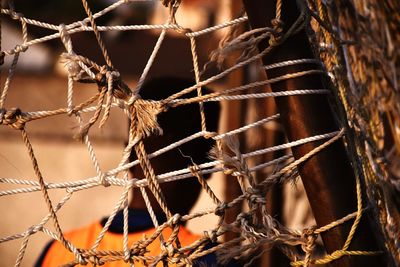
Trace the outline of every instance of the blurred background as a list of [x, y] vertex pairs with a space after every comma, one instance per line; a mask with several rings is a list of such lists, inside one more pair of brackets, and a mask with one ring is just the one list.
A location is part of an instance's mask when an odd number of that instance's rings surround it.
[[[24, 111], [52, 110], [67, 106], [67, 73], [59, 56], [65, 49], [59, 38], [54, 40], [30, 47], [20, 58], [4, 107], [8, 109], [17, 107]], [[76, 119], [64, 115], [27, 123], [27, 130], [45, 180], [55, 182], [77, 180], [97, 176], [86, 146], [73, 138], [77, 125]], [[148, 31], [108, 32], [102, 34], [113, 63], [129, 86], [133, 89], [142, 72], [160, 33], [159, 29]], [[110, 188], [97, 188], [77, 192], [58, 213], [61, 226], [64, 231], [88, 224], [110, 214], [122, 191], [120, 187]], [[0, 197], [1, 224], [0, 237], [22, 232], [32, 225], [41, 221], [47, 210], [41, 192]], [[222, 0], [183, 0], [177, 14], [179, 24], [193, 30], [198, 30], [241, 16], [243, 10], [240, 1]], [[120, 110], [112, 109], [111, 116], [104, 128], [100, 130], [95, 125], [89, 133], [102, 170], [112, 169], [119, 163], [127, 137], [128, 122]], [[193, 65], [189, 39], [172, 31], [166, 37], [148, 77], [173, 76], [194, 79]], [[33, 169], [19, 131], [6, 127], [0, 127], [0, 177], [35, 180]], [[42, 0], [32, 1], [14, 0], [13, 8], [26, 17], [57, 25], [61, 23], [65, 24], [84, 19], [86, 15], [80, 1], [56, 1]], [[159, 1], [135, 3], [118, 9], [96, 20], [99, 25], [164, 24], [169, 12]], [[291, 185], [286, 188], [280, 187], [270, 193], [268, 204], [270, 210], [281, 222], [287, 213], [293, 218], [288, 225], [294, 227], [309, 223], [309, 211], [307, 202], [302, 196], [301, 185], [295, 186]], [[274, 112], [274, 105], [257, 100], [222, 102], [223, 113], [220, 128], [221, 132], [237, 128], [249, 121], [254, 121]], [[279, 125], [258, 129], [240, 137], [243, 151], [247, 151], [285, 141]], [[74, 50], [103, 66], [104, 61], [93, 32], [83, 32], [71, 35]], [[22, 43], [21, 25], [7, 15], [1, 14], [2, 50], [9, 50]], [[214, 91], [238, 86], [259, 78], [261, 74], [254, 68], [250, 67], [236, 72], [221, 81], [210, 86]], [[212, 176], [209, 182], [216, 195], [229, 201], [240, 193], [238, 185], [222, 174]], [[222, 29], [214, 34], [200, 36], [196, 39], [200, 66], [209, 61], [209, 56], [227, 31]], [[31, 238], [22, 266], [32, 266], [42, 249], [50, 238], [39, 232]], [[21, 239], [0, 244], [0, 266], [13, 266], [20, 247]], [[190, 222], [189, 229], [199, 234], [215, 225], [217, 217], [210, 215]], [[76, 104], [97, 93], [94, 85], [75, 83], [74, 98]], [[28, 26], [29, 39], [38, 38], [55, 32], [41, 28]], [[12, 56], [5, 56], [5, 63], [1, 68], [1, 83], [3, 87], [12, 60]], [[203, 193], [193, 211], [202, 210], [212, 205], [212, 201]], [[89, 1], [93, 12], [99, 11], [114, 1]], [[55, 204], [65, 195], [65, 190], [50, 190], [50, 196]], [[296, 196], [291, 202], [287, 201], [288, 208], [283, 207], [283, 194], [285, 190]], [[202, 79], [217, 73], [217, 67], [212, 64], [204, 71]], [[258, 266], [267, 266], [273, 262], [267, 253]], [[240, 54], [233, 54], [227, 59], [226, 66], [232, 65]], [[2, 190], [18, 188], [10, 185], [0, 184]], [[233, 210], [228, 220], [234, 218], [239, 211]], [[258, 158], [254, 161], [270, 160], [272, 158]], [[9, 7], [7, 1], [3, 1], [3, 7]], [[274, 170], [266, 170], [260, 177]], [[259, 88], [262, 92], [268, 88]], [[226, 236], [229, 240], [235, 236]]]

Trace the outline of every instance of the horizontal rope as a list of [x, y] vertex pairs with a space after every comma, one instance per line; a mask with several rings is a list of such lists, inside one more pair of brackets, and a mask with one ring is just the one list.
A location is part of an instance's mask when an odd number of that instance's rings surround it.
[[308, 63], [314, 64], [321, 65], [321, 61], [316, 59], [298, 59], [294, 60], [289, 60], [272, 64], [266, 65], [264, 67], [265, 70], [268, 70], [283, 67], [296, 65], [301, 64], [310, 64]]
[[289, 96], [304, 95], [308, 95], [313, 94], [311, 95], [322, 94], [326, 94], [330, 93], [330, 91], [326, 89], [308, 89], [310, 90], [304, 89], [306, 90], [294, 90], [278, 92], [264, 93], [245, 94], [241, 95], [229, 95], [211, 98], [204, 101], [204, 102], [228, 100], [236, 100], [255, 99], [259, 98], [278, 97]]
[[[340, 132], [333, 132], [326, 134], [318, 135], [298, 140], [284, 144], [258, 150], [243, 154], [244, 159], [255, 156], [257, 156], [276, 151], [283, 150], [296, 146], [311, 142], [317, 141], [333, 137]], [[116, 174], [133, 166], [138, 164], [138, 160], [109, 171], [107, 177], [105, 178], [110, 185], [125, 186], [127, 185], [126, 181], [119, 179], [111, 178]], [[97, 180], [95, 177], [85, 180], [63, 183], [47, 183], [45, 188], [49, 189], [64, 188], [76, 186], [80, 186], [86, 183], [91, 183], [96, 184]], [[0, 191], [0, 196], [14, 194], [34, 192], [41, 189], [37, 186], [35, 187]], [[193, 175], [171, 178], [178, 172], [173, 172], [170, 174], [161, 174], [157, 176], [160, 183], [167, 181], [180, 180], [180, 179], [192, 177]], [[182, 144], [181, 142], [177, 142], [158, 151], [158, 153], [149, 154], [149, 158], [152, 158], [168, 151], [171, 147], [175, 148]], [[146, 186], [147, 184], [145, 180], [134, 180], [131, 182], [133, 187], [137, 187]], [[216, 161], [198, 165], [201, 169], [210, 167], [222, 163], [218, 161]], [[185, 141], [190, 141], [205, 134], [202, 132], [188, 137]], [[8, 179], [0, 178], [0, 182], [13, 181], [14, 184], [16, 179]], [[183, 170], [187, 173], [191, 173], [189, 168], [184, 168], [186, 169], [179, 170], [178, 173], [182, 173]]]
[[[102, 32], [115, 31], [149, 30], [173, 30], [177, 31], [183, 29], [177, 25], [171, 24], [163, 24], [161, 25], [125, 25], [103, 26], [98, 26], [97, 29]], [[245, 16], [211, 27], [201, 30], [184, 34], [186, 37], [195, 37], [210, 33], [230, 26], [245, 22], [249, 19]], [[79, 22], [75, 22], [65, 26], [66, 32], [68, 35], [86, 31], [93, 31], [93, 27], [85, 25], [89, 20], [86, 19]], [[34, 39], [23, 44], [24, 47], [27, 47], [59, 38], [61, 37], [59, 32], [42, 37]], [[22, 17], [20, 19], [29, 24], [57, 31], [61, 28], [57, 25], [46, 23]], [[93, 15], [94, 19], [107, 13], [121, 5], [125, 1], [117, 1], [113, 6], [109, 6], [108, 9]], [[13, 55], [17, 51], [13, 48], [12, 50], [2, 51], [7, 55]], [[12, 14], [12, 11], [5, 9], [1, 9], [1, 13], [6, 14]]]

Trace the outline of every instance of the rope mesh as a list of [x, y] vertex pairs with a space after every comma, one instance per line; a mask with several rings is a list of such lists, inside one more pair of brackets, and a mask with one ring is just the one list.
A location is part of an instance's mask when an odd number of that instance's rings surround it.
[[[376, 203], [386, 197], [374, 195], [374, 188], [381, 187], [380, 180], [390, 180], [384, 166], [378, 164], [376, 160], [383, 152], [377, 145], [379, 140], [373, 127], [365, 118], [374, 117], [374, 106], [366, 113], [359, 110], [358, 100], [373, 105], [370, 98], [383, 91], [389, 95], [391, 91], [376, 87], [373, 92], [358, 91], [386, 81], [397, 90], [398, 77], [395, 70], [382, 67], [382, 71], [360, 71], [359, 63], [371, 69], [353, 50], [351, 37], [356, 35], [339, 20], [333, 20], [339, 8], [350, 9], [344, 5], [337, 6], [331, 1], [311, 0], [303, 3], [301, 15], [287, 32], [282, 32], [281, 1], [277, 1], [276, 17], [269, 28], [252, 30], [226, 39], [210, 58], [216, 61], [234, 51], [243, 51], [242, 55], [235, 64], [206, 79], [202, 80], [196, 46], [196, 38], [203, 35], [211, 35], [219, 30], [249, 23], [246, 15], [197, 31], [185, 28], [178, 23], [175, 17], [180, 1], [162, 1], [170, 14], [164, 25], [125, 25], [107, 26], [97, 25], [96, 20], [120, 7], [131, 5], [136, 0], [118, 0], [97, 13], [92, 13], [89, 2], [82, 0], [84, 10], [87, 15], [86, 19], [68, 24], [55, 25], [28, 18], [11, 8], [1, 8], [1, 14], [21, 23], [22, 43], [7, 51], [1, 50], [2, 57], [13, 57], [0, 97], [0, 123], [21, 132], [37, 179], [26, 180], [0, 177], [0, 183], [19, 185], [17, 189], [0, 190], [0, 197], [41, 191], [49, 212], [43, 219], [23, 232], [0, 238], [0, 243], [21, 239], [21, 245], [15, 265], [20, 267], [30, 238], [37, 233], [41, 232], [62, 243], [64, 247], [75, 255], [75, 260], [64, 265], [69, 266], [91, 263], [97, 265], [120, 260], [130, 263], [140, 261], [152, 267], [161, 262], [182, 266], [190, 265], [201, 256], [218, 252], [220, 262], [235, 258], [247, 257], [266, 244], [280, 248], [291, 260], [293, 266], [308, 266], [312, 264], [325, 264], [347, 255], [358, 256], [376, 255], [382, 251], [353, 251], [348, 248], [365, 208], [361, 202], [360, 179], [366, 179], [368, 187], [368, 196]], [[303, 231], [289, 229], [274, 219], [266, 210], [266, 193], [274, 184], [291, 182], [296, 174], [298, 166], [331, 144], [340, 140], [344, 135], [360, 174], [357, 178], [357, 210], [341, 219], [321, 228], [312, 227]], [[249, 99], [331, 93], [336, 92], [344, 108], [339, 113], [345, 122], [342, 130], [242, 153], [236, 135], [279, 121], [280, 114], [272, 115], [223, 133], [208, 131], [203, 103], [211, 101], [245, 101]], [[49, 41], [60, 38], [65, 48], [61, 56], [66, 63], [68, 79], [66, 107], [55, 110], [31, 111], [3, 108], [19, 61], [19, 56], [32, 46]], [[90, 158], [96, 170], [96, 176], [80, 180], [55, 183], [42, 175], [25, 125], [32, 121], [60, 115], [74, 116], [81, 127], [75, 135], [87, 146]], [[90, 188], [110, 185], [124, 188], [102, 231], [91, 248], [79, 248], [66, 239], [60, 226], [57, 214], [73, 195]], [[188, 39], [191, 45], [195, 85], [187, 88], [162, 100], [154, 101], [141, 99], [140, 90], [168, 32], [174, 32]], [[103, 31], [161, 30], [159, 37], [135, 88], [130, 88], [122, 79], [112, 60], [102, 39]], [[111, 109], [121, 109], [132, 122], [129, 131], [129, 139], [119, 164], [110, 170], [102, 170], [88, 136], [92, 126], [98, 124], [100, 128], [107, 123]], [[198, 102], [201, 116], [201, 131], [149, 154], [142, 142], [146, 137], [163, 132], [157, 121], [157, 115], [169, 109]], [[197, 138], [210, 138], [215, 141], [214, 158], [208, 162], [171, 172], [155, 175], [150, 160]], [[206, 210], [190, 214], [172, 214], [166, 202], [160, 184], [196, 177], [203, 189], [214, 202], [214, 206]], [[153, 220], [155, 230], [152, 235], [128, 245], [128, 193], [135, 187], [139, 187], [145, 200], [149, 198], [144, 187], [149, 189], [166, 215], [168, 221], [159, 225], [149, 200], [146, 205]], [[315, 69], [250, 83], [208, 94], [202, 94], [201, 88], [226, 77], [234, 71], [255, 64], [260, 68], [270, 69], [299, 64], [311, 64]], [[311, 59], [295, 59], [266, 66], [259, 66], [260, 59], [289, 37], [304, 28], [312, 29], [321, 60]], [[332, 79], [335, 88], [308, 89], [302, 88], [286, 92], [270, 93], [256, 93], [253, 89], [290, 79], [315, 74], [328, 74]], [[352, 227], [346, 242], [341, 249], [317, 259], [313, 257], [316, 238], [319, 234], [348, 221], [352, 221]], [[180, 223], [212, 213], [220, 216], [219, 223], [190, 245], [180, 247], [178, 235]], [[218, 198], [202, 175], [221, 172], [237, 178], [243, 193], [228, 204]], [[107, 64], [101, 65], [75, 52], [70, 35], [85, 31], [93, 32]], [[101, 251], [98, 247], [117, 212], [123, 208], [124, 217], [123, 251]], [[399, 261], [399, 231], [385, 225], [399, 223], [384, 217], [395, 216], [395, 212], [385, 206], [378, 209], [389, 252]], [[73, 97], [76, 83], [91, 81], [99, 92], [82, 103], [75, 103]], [[369, 5], [377, 12], [396, 14], [386, 25], [390, 34], [396, 22], [400, 22], [399, 12], [389, 12], [400, 9], [396, 1], [383, 2]], [[288, 151], [292, 147], [314, 141], [324, 141], [318, 147], [296, 160]], [[270, 161], [249, 166], [248, 161], [258, 156], [280, 150], [287, 154]], [[245, 204], [250, 208], [246, 211], [242, 211], [232, 223], [224, 222], [225, 210]], [[28, 24], [54, 31], [54, 33], [35, 39], [28, 39]], [[229, 231], [241, 234], [235, 239], [209, 248], [206, 246]], [[145, 180], [128, 179], [128, 169], [139, 164], [145, 175]], [[161, 240], [162, 248], [160, 255], [150, 256], [146, 248], [157, 239]], [[390, 112], [388, 107], [381, 114], [387, 114], [396, 123], [399, 102], [394, 100], [399, 94], [394, 94], [390, 101], [397, 108]], [[49, 198], [49, 190], [66, 189], [65, 197], [56, 203]], [[256, 183], [254, 174], [271, 166], [275, 167], [273, 172], [264, 172], [262, 181]], [[271, 43], [264, 51], [256, 52], [256, 45], [267, 37]], [[172, 233], [166, 241], [161, 233], [169, 227]], [[340, 17], [353, 21], [348, 13], [340, 12]], [[197, 92], [197, 97], [183, 98], [189, 92]], [[54, 224], [54, 232], [44, 226], [50, 221]], [[361, 35], [362, 47], [367, 46], [366, 35]], [[364, 7], [357, 6], [352, 12], [363, 13]], [[138, 159], [130, 162], [129, 157], [133, 150]], [[81, 115], [85, 113], [93, 114], [86, 122]], [[378, 77], [364, 77], [367, 73], [376, 73]], [[254, 219], [261, 214], [261, 218], [256, 224]], [[303, 252], [298, 252], [297, 245], [302, 246]], [[377, 79], [376, 83], [368, 83], [372, 78]], [[389, 62], [386, 58], [378, 57], [383, 62]], [[398, 33], [395, 41], [400, 41]]]

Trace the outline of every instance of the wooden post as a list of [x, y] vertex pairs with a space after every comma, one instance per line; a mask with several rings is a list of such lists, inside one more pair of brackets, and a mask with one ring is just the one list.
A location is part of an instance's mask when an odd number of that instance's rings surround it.
[[[227, 125], [227, 131], [236, 129], [244, 125], [245, 115], [244, 111], [245, 101], [229, 101], [226, 103]], [[225, 201], [230, 202], [242, 193], [241, 189], [235, 178], [229, 175], [225, 175], [225, 187], [224, 189]], [[242, 85], [245, 78], [245, 73], [244, 69], [238, 69], [227, 76], [227, 88], [233, 88]], [[225, 218], [226, 222], [230, 223], [234, 221], [242, 210], [242, 206], [238, 205], [231, 208], [226, 211]], [[231, 17], [235, 17], [239, 14], [243, 7], [242, 3], [239, 1], [230, 1], [228, 8]], [[240, 55], [239, 51], [229, 56], [227, 60], [228, 65], [234, 65], [234, 64]], [[229, 241], [238, 237], [239, 233], [227, 232], [224, 236], [224, 241]], [[244, 145], [244, 139], [242, 134], [240, 137], [240, 144]]]
[[[345, 216], [357, 210], [356, 203], [355, 177], [342, 141], [337, 141], [307, 161], [298, 168], [313, 212], [318, 226], [324, 226]], [[287, 137], [289, 141], [300, 139], [315, 135], [337, 131], [338, 127], [325, 95], [304, 95], [277, 98], [276, 102]], [[294, 59], [314, 58], [305, 31], [300, 31], [274, 50], [262, 60], [265, 65]], [[383, 250], [376, 236], [379, 231], [369, 213], [365, 212], [350, 246], [349, 250], [359, 250], [370, 251]], [[271, 20], [275, 18], [275, 7], [276, 1], [254, 0], [243, 0], [252, 28], [271, 26]], [[286, 91], [300, 89], [319, 89], [324, 88], [321, 76], [316, 74], [286, 80], [271, 85], [273, 91]], [[321, 235], [327, 252], [331, 253], [342, 248], [346, 240], [353, 221], [349, 221]], [[350, 267], [359, 266], [386, 266], [384, 255], [378, 256], [345, 256], [332, 262], [332, 266]], [[295, 0], [282, 0], [282, 19], [285, 24], [284, 31], [293, 24], [299, 14]], [[267, 76], [271, 78], [308, 69], [315, 69], [315, 65], [304, 64], [274, 69], [267, 71]], [[314, 148], [318, 147], [324, 141], [318, 141], [292, 148], [293, 156], [298, 159]], [[265, 49], [268, 39], [258, 47], [261, 50]]]
[[[269, 214], [278, 221], [284, 224], [283, 212], [284, 202], [284, 195], [283, 193], [284, 185], [279, 183], [272, 186], [266, 193], [266, 207]], [[286, 140], [280, 124], [278, 122], [274, 122], [274, 124], [270, 123], [266, 125], [271, 126], [260, 129], [263, 136], [261, 140], [257, 140], [257, 142], [261, 142], [262, 145], [253, 149], [259, 149], [262, 147], [272, 147], [281, 144]], [[257, 266], [262, 267], [289, 266], [289, 260], [279, 249], [274, 247], [271, 249], [269, 245], [265, 245], [265, 247], [261, 248], [264, 252], [263, 254], [257, 262]], [[257, 110], [257, 115], [256, 120], [258, 120], [278, 113], [276, 105], [273, 98], [266, 98], [264, 99], [255, 99]], [[265, 162], [271, 161], [285, 154], [284, 151], [277, 151], [275, 152], [265, 154], [259, 158], [254, 160], [258, 164]], [[255, 173], [255, 178], [258, 183], [262, 182], [266, 175], [265, 170], [260, 170]], [[261, 70], [259, 75], [261, 79], [267, 79], [265, 73]], [[268, 86], [264, 86], [262, 92], [270, 92], [271, 88]], [[272, 166], [268, 170], [271, 174], [276, 166]], [[258, 65], [257, 68], [259, 70]]]

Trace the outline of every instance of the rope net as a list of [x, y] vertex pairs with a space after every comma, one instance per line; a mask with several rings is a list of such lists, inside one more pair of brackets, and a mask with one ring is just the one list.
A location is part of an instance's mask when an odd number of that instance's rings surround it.
[[[14, 266], [21, 266], [29, 240], [34, 234], [43, 233], [58, 241], [76, 256], [74, 261], [66, 262], [64, 266], [85, 265], [89, 263], [97, 265], [115, 261], [124, 261], [132, 266], [136, 261], [152, 267], [162, 263], [191, 266], [198, 257], [217, 252], [221, 264], [233, 258], [245, 260], [247, 266], [251, 266], [262, 248], [278, 247], [290, 260], [292, 266], [308, 266], [312, 264], [325, 264], [349, 255], [356, 257], [376, 255], [383, 251], [354, 251], [349, 248], [363, 213], [368, 208], [372, 208], [379, 218], [387, 249], [395, 261], [399, 262], [399, 224], [397, 209], [392, 205], [394, 192], [400, 188], [393, 170], [398, 146], [389, 152], [381, 145], [384, 136], [374, 122], [387, 115], [394, 133], [398, 127], [398, 52], [395, 48], [399, 42], [400, 6], [396, 1], [325, 1], [318, 0], [298, 1], [300, 15], [286, 31], [282, 29], [286, 19], [280, 15], [285, 6], [277, 0], [275, 18], [268, 27], [239, 32], [238, 28], [250, 28], [246, 15], [197, 31], [181, 26], [175, 16], [181, 1], [162, 1], [170, 16], [162, 25], [98, 25], [96, 20], [116, 9], [142, 0], [118, 0], [95, 14], [86, 0], [81, 1], [87, 18], [68, 24], [55, 25], [26, 17], [10, 6], [1, 9], [1, 17], [7, 16], [21, 24], [22, 42], [9, 51], [1, 50], [2, 63], [5, 57], [13, 57], [0, 97], [0, 124], [20, 131], [37, 178], [28, 180], [0, 177], [0, 183], [19, 185], [18, 189], [0, 190], [0, 197], [41, 191], [49, 213], [23, 232], [0, 238], [0, 243], [19, 239], [22, 243]], [[344, 139], [356, 173], [357, 210], [325, 226], [311, 228], [300, 231], [287, 228], [268, 213], [266, 206], [266, 194], [275, 184], [293, 182], [297, 176], [297, 167], [330, 145]], [[281, 117], [278, 113], [245, 124], [233, 130], [220, 133], [208, 130], [204, 104], [208, 102], [238, 101], [306, 95], [333, 94], [337, 99], [337, 109], [343, 128], [338, 131], [329, 132], [244, 153], [236, 136], [264, 127], [275, 126]], [[32, 46], [53, 40], [60, 39], [65, 48], [60, 56], [65, 63], [68, 74], [66, 107], [55, 110], [29, 111], [4, 107], [20, 55]], [[29, 122], [61, 115], [74, 116], [81, 127], [72, 134], [86, 145], [97, 176], [78, 180], [55, 183], [43, 176], [25, 127]], [[91, 248], [78, 247], [65, 238], [57, 214], [73, 195], [91, 187], [122, 186], [123, 191], [100, 234]], [[190, 40], [195, 84], [161, 100], [141, 99], [141, 89], [169, 31]], [[115, 67], [102, 37], [104, 31], [158, 30], [160, 35], [135, 87], [129, 87]], [[129, 139], [118, 165], [108, 171], [102, 169], [89, 138], [90, 129], [97, 124], [101, 128], [108, 122], [111, 109], [121, 109], [130, 121]], [[151, 153], [145, 150], [144, 140], [151, 135], [163, 134], [156, 117], [167, 110], [189, 104], [198, 104], [201, 121], [200, 131]], [[160, 184], [195, 178], [216, 205], [204, 211], [186, 214], [173, 214], [167, 204]], [[193, 140], [203, 138], [215, 142], [212, 158], [208, 162], [165, 173], [155, 174], [150, 160]], [[128, 197], [132, 189], [138, 187], [144, 198], [148, 200], [146, 188], [150, 191], [167, 217], [167, 222], [159, 223], [150, 202], [145, 202], [155, 228], [153, 235], [132, 242], [128, 241]], [[235, 71], [251, 66], [267, 70], [308, 63], [313, 69], [288, 74], [270, 79], [265, 78], [236, 87], [203, 94], [202, 87], [223, 79]], [[294, 59], [262, 67], [261, 59], [291, 36], [304, 29], [308, 30], [318, 58]], [[198, 36], [213, 35], [224, 28], [228, 29], [226, 38], [221, 39], [220, 47], [210, 55], [210, 61], [221, 64], [232, 53], [239, 53], [238, 60], [211, 77], [203, 79], [196, 46]], [[314, 257], [317, 236], [346, 222], [352, 222], [351, 230], [342, 248], [319, 258]], [[220, 217], [218, 223], [200, 238], [189, 245], [181, 246], [178, 235], [181, 223], [212, 213]], [[264, 92], [256, 89], [291, 79], [316, 74], [329, 76], [331, 88], [310, 89], [304, 88], [282, 92]], [[230, 202], [225, 202], [216, 196], [203, 175], [223, 172], [239, 184], [242, 192]], [[103, 65], [75, 52], [70, 35], [84, 31], [93, 32], [106, 64]], [[122, 208], [124, 216], [123, 251], [103, 251], [98, 248], [114, 217]], [[82, 103], [73, 102], [76, 83], [90, 83], [98, 89], [96, 94]], [[291, 153], [290, 148], [318, 140], [321, 144], [296, 160]], [[32, 25], [54, 32], [39, 38], [29, 39], [27, 28]], [[282, 156], [250, 166], [249, 162], [254, 158], [281, 150]], [[224, 220], [226, 210], [243, 206], [247, 207], [231, 223]], [[55, 189], [66, 189], [65, 197], [57, 203], [51, 200], [48, 192]], [[145, 179], [129, 178], [128, 171], [135, 166], [141, 166]], [[160, 255], [150, 255], [147, 248], [156, 240], [160, 240], [161, 251]], [[235, 232], [239, 237], [208, 247], [228, 232]], [[367, 208], [362, 202], [361, 182], [366, 183], [369, 202]], [[265, 50], [257, 51], [257, 45], [267, 39], [269, 44]], [[168, 238], [162, 237], [165, 229], [172, 230]], [[84, 112], [92, 115], [87, 121], [82, 118]], [[256, 173], [262, 173], [262, 179], [255, 179]], [[129, 160], [132, 152], [138, 159]], [[184, 97], [194, 91], [196, 96]], [[393, 141], [398, 145], [395, 132]], [[54, 230], [50, 228], [46, 224], [53, 224]]]

